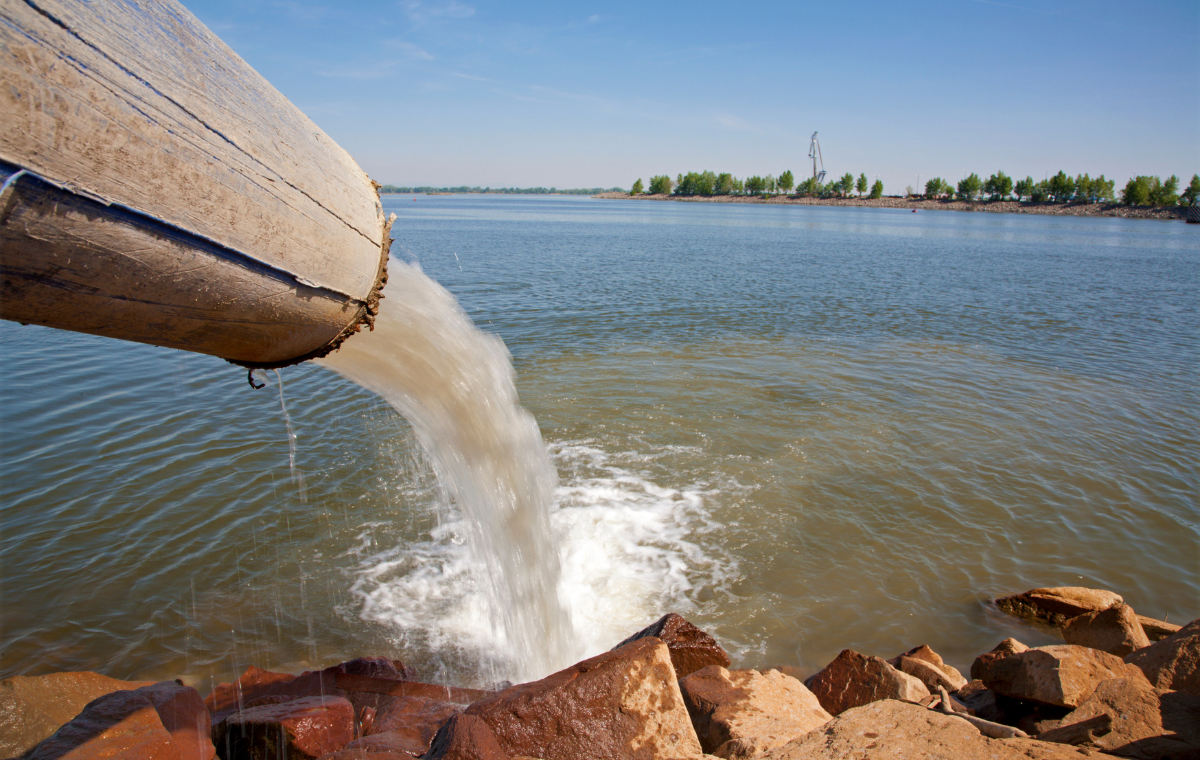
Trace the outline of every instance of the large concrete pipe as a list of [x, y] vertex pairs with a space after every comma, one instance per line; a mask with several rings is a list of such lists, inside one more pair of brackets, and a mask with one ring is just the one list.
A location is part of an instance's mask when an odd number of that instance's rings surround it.
[[215, 355], [249, 367], [278, 367], [325, 355], [374, 317], [386, 275], [390, 220], [384, 220], [376, 186], [346, 153], [183, 7], [171, 0], [0, 0], [0, 317]]

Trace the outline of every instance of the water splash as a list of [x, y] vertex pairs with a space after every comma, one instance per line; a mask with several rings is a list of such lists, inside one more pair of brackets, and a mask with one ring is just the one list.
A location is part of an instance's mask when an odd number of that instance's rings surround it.
[[501, 340], [477, 330], [450, 293], [420, 271], [394, 259], [389, 262], [389, 290], [372, 332], [354, 338], [320, 364], [377, 393], [408, 419], [447, 496], [465, 515], [467, 542], [486, 566], [487, 610], [496, 643], [506, 662], [496, 663], [498, 670], [513, 679], [526, 680], [541, 677], [574, 661], [578, 654], [559, 595], [560, 561], [548, 519], [557, 478], [534, 418], [519, 405], [510, 357]]

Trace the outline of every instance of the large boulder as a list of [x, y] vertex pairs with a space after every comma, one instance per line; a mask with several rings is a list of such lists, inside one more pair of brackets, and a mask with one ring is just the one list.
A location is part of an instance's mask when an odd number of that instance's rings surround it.
[[106, 694], [153, 685], [152, 681], [123, 681], [92, 672], [62, 672], [40, 676], [17, 676], [0, 681], [0, 757], [6, 758], [20, 755], [50, 736], [63, 725], [78, 715], [88, 703]]
[[1200, 697], [1180, 692], [1157, 690], [1140, 678], [1124, 678], [1105, 681], [1098, 685], [1094, 693], [1077, 708], [1062, 719], [1061, 726], [1065, 728], [1106, 715], [1111, 718], [1111, 731], [1093, 740], [1093, 744], [1108, 753], [1141, 760], [1200, 758]]
[[1091, 755], [1090, 751], [1062, 745], [1017, 738], [997, 739], [986, 737], [964, 719], [896, 700], [881, 700], [845, 712], [823, 727], [763, 755], [763, 760], [841, 760], [865, 758], [872, 760], [1083, 760]]
[[516, 685], [472, 704], [465, 713], [485, 720], [506, 753], [552, 760], [595, 758], [650, 760], [656, 758], [700, 758], [701, 748], [683, 702], [667, 646], [656, 638], [647, 636], [534, 682]]
[[727, 668], [731, 663], [730, 657], [711, 635], [698, 628], [676, 613], [669, 613], [655, 623], [621, 642], [614, 650], [640, 638], [655, 637], [664, 642], [669, 650], [673, 666], [678, 678], [682, 678], [696, 671], [711, 665], [716, 665]]
[[256, 760], [301, 760], [314, 759], [345, 748], [355, 737], [355, 721], [354, 708], [348, 700], [334, 696], [319, 696], [268, 702], [227, 713], [213, 728], [213, 737], [223, 759], [252, 758]]
[[714, 664], [679, 680], [680, 690], [703, 750], [718, 757], [734, 759], [754, 757], [769, 749], [779, 746], [828, 722], [833, 716], [821, 707], [815, 696], [799, 681], [776, 670], [761, 673], [755, 670], [730, 671]]
[[1200, 619], [1191, 622], [1175, 633], [1147, 647], [1127, 655], [1125, 661], [1137, 666], [1155, 687], [1200, 695]]
[[1031, 649], [987, 662], [979, 676], [987, 688], [1003, 696], [1059, 707], [1077, 707], [1090, 696], [1100, 682], [1114, 678], [1141, 677], [1141, 672], [1115, 656], [1090, 648], [1073, 645], [1055, 645]]
[[823, 709], [836, 716], [849, 709], [884, 699], [897, 699], [916, 702], [931, 695], [929, 691], [921, 681], [894, 668], [881, 658], [863, 655], [853, 650], [845, 649], [823, 670], [807, 679], [805, 685], [817, 698]]
[[23, 756], [28, 760], [46, 760], [118, 757], [130, 760], [157, 760], [164, 757], [173, 760], [211, 760], [216, 753], [210, 736], [210, 718], [197, 690], [174, 682], [163, 682], [134, 689], [111, 692], [88, 703], [80, 713]]
[[945, 663], [941, 657], [927, 645], [922, 645], [886, 661], [891, 665], [901, 671], [922, 681], [931, 693], [935, 693], [940, 686], [952, 692], [964, 687], [968, 682], [957, 669]]
[[971, 666], [970, 673], [972, 680], [982, 680], [982, 675], [994, 661], [1005, 658], [1011, 655], [1027, 651], [1029, 647], [1010, 637], [1005, 639], [992, 650], [977, 657]]
[[996, 599], [995, 604], [999, 609], [1015, 616], [1060, 626], [1069, 619], [1086, 613], [1104, 610], [1124, 601], [1122, 597], [1110, 591], [1078, 587], [1055, 587], [1051, 588], [1037, 588], [1015, 595]]
[[1143, 629], [1138, 617], [1130, 607], [1123, 603], [1119, 603], [1105, 610], [1088, 613], [1071, 618], [1063, 626], [1062, 631], [1066, 643], [1089, 647], [1123, 657], [1136, 650], [1150, 645], [1150, 641]]

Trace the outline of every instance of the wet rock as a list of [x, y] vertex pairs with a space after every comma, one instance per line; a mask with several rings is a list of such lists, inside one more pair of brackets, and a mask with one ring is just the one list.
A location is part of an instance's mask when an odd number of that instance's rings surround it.
[[995, 604], [999, 609], [1015, 616], [1060, 626], [1073, 617], [1091, 612], [1104, 610], [1123, 601], [1122, 597], [1110, 591], [1077, 587], [1036, 588], [1013, 596], [996, 599]]
[[361, 657], [333, 666], [332, 670], [335, 675], [340, 674], [411, 681], [416, 679], [416, 673], [400, 661], [379, 657]]
[[355, 738], [354, 709], [349, 700], [333, 696], [292, 699], [229, 712], [213, 728], [214, 741], [223, 760], [239, 760], [244, 757], [259, 760], [302, 760], [319, 757], [342, 749]]
[[8, 758], [20, 755], [50, 736], [63, 725], [78, 715], [88, 703], [106, 694], [116, 691], [137, 689], [155, 683], [150, 681], [122, 681], [92, 672], [63, 672], [40, 676], [17, 676], [0, 681], [0, 757]]
[[204, 700], [213, 717], [214, 724], [219, 723], [227, 715], [234, 711], [252, 706], [269, 704], [273, 697], [275, 702], [279, 703], [295, 699], [327, 695], [344, 696], [344, 692], [337, 688], [333, 671], [308, 671], [299, 675], [268, 671], [251, 665], [235, 682], [218, 684]]
[[1124, 678], [1101, 682], [1091, 696], [1075, 710], [1063, 718], [1062, 727], [1038, 736], [1052, 741], [1055, 735], [1079, 724], [1105, 716], [1111, 718], [1111, 730], [1093, 740], [1094, 745], [1111, 754], [1143, 760], [1159, 760], [1163, 758], [1200, 758], [1200, 697], [1180, 692], [1157, 690], [1140, 678]]
[[168, 758], [172, 760], [210, 760], [216, 755], [210, 736], [209, 714], [196, 690], [173, 682], [163, 682], [134, 689], [111, 692], [88, 703], [79, 714], [62, 726], [50, 737], [41, 742], [26, 755], [27, 760], [55, 760], [59, 758], [93, 758], [118, 757], [133, 760]]
[[590, 757], [643, 759], [660, 758], [700, 758], [700, 745], [683, 702], [667, 646], [655, 637], [646, 637], [631, 642], [615, 650], [584, 661], [541, 680], [512, 687], [472, 704], [465, 713], [481, 718], [490, 726], [504, 752], [551, 760], [572, 760]]
[[986, 737], [964, 719], [897, 700], [881, 700], [845, 712], [826, 725], [762, 756], [764, 760], [842, 760], [866, 758], [873, 760], [1084, 760], [1091, 752], [1064, 745], [1019, 738], [997, 739]]
[[501, 747], [495, 735], [485, 721], [478, 717], [466, 714], [457, 714], [451, 718], [441, 727], [433, 741], [425, 760], [509, 760], [509, 756]]
[[822, 708], [814, 695], [799, 681], [776, 670], [761, 673], [755, 670], [728, 670], [715, 664], [679, 680], [679, 686], [702, 748], [705, 752], [724, 758], [749, 758], [794, 739], [831, 720], [833, 716]]
[[673, 666], [678, 678], [682, 678], [696, 671], [711, 665], [716, 665], [727, 668], [731, 663], [730, 657], [714, 638], [675, 613], [669, 613], [655, 623], [621, 642], [614, 650], [636, 640], [647, 637], [655, 637], [664, 642], [669, 650]]
[[897, 699], [917, 702], [931, 694], [921, 681], [894, 668], [881, 658], [863, 655], [847, 648], [824, 669], [807, 680], [805, 684], [816, 697], [824, 709], [835, 716], [849, 709], [884, 699]]
[[1137, 615], [1139, 622], [1148, 638], [1151, 642], [1156, 642], [1180, 630], [1181, 626], [1158, 620], [1141, 615]]
[[953, 692], [966, 685], [967, 681], [958, 670], [945, 663], [936, 652], [926, 645], [922, 645], [886, 661], [897, 669], [922, 681], [931, 693], [936, 693], [939, 686]]
[[415, 756], [409, 753], [370, 749], [354, 749], [348, 748], [322, 756], [319, 760], [416, 760], [421, 756]]
[[1067, 643], [1093, 648], [1123, 657], [1138, 649], [1149, 646], [1150, 642], [1132, 608], [1123, 603], [1119, 603], [1105, 610], [1083, 614], [1070, 619], [1063, 626], [1063, 636]]
[[1200, 695], [1200, 618], [1189, 623], [1174, 634], [1126, 656], [1125, 661], [1137, 666], [1155, 687]]
[[981, 670], [980, 677], [988, 688], [1001, 695], [1058, 707], [1077, 707], [1090, 696], [1100, 682], [1113, 678], [1140, 677], [1140, 672], [1117, 657], [1098, 650], [1072, 645], [1053, 645], [1028, 650], [990, 661]]
[[401, 751], [420, 756], [428, 750], [435, 735], [445, 722], [464, 709], [461, 705], [420, 697], [401, 697], [392, 699], [383, 711], [376, 714], [369, 729], [362, 730], [364, 735], [347, 745], [347, 749], [370, 749], [376, 751]]
[[981, 680], [981, 674], [995, 661], [1019, 653], [1028, 651], [1029, 647], [1012, 638], [1006, 638], [992, 650], [977, 657], [971, 667], [970, 674], [972, 680]]

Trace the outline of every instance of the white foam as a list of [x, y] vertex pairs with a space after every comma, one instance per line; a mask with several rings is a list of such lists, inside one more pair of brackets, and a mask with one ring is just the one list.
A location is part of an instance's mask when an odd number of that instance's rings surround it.
[[[703, 612], [695, 594], [702, 588], [723, 589], [737, 576], [737, 562], [696, 540], [722, 527], [711, 518], [707, 504], [718, 493], [698, 485], [682, 488], [662, 487], [635, 466], [678, 452], [673, 446], [649, 453], [625, 452], [612, 456], [588, 440], [553, 444], [548, 447], [564, 481], [556, 490], [550, 521], [559, 545], [562, 571], [558, 595], [569, 616], [575, 661], [605, 651], [670, 610], [684, 614]], [[513, 655], [502, 628], [493, 626], [484, 563], [472, 553], [466, 523], [450, 511], [425, 540], [364, 557], [352, 591], [362, 599], [361, 617], [394, 629], [402, 646], [416, 647], [454, 662], [449, 669], [485, 671], [476, 682], [511, 678], [523, 670], [507, 660]]]

